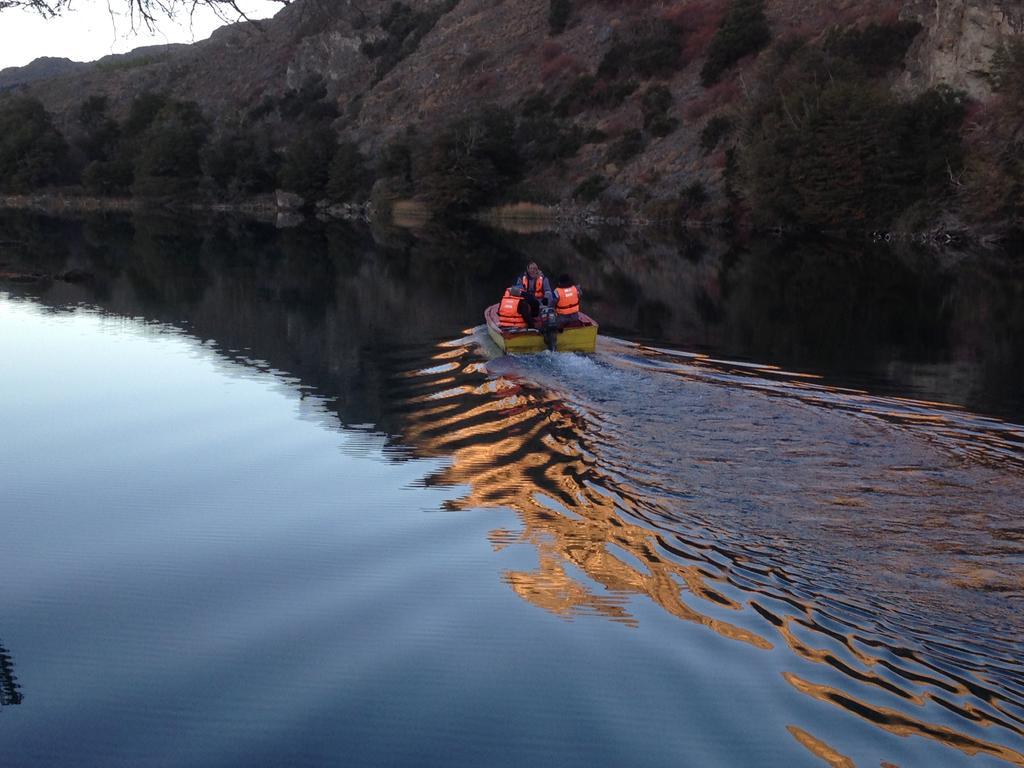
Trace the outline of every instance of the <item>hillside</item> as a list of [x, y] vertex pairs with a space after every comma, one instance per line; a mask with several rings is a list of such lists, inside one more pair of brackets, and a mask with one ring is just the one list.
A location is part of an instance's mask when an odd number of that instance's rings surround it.
[[[412, 0], [390, 3], [298, 1], [264, 24], [234, 24], [201, 43], [89, 66], [29, 83], [20, 92], [41, 101], [70, 147], [68, 164], [81, 172], [91, 159], [106, 162], [127, 151], [125, 142], [92, 158], [82, 148], [82, 105], [89, 96], [113, 123], [129, 120], [139, 95], [160, 93], [173, 101], [196, 102], [203, 126], [192, 167], [178, 174], [221, 182], [192, 184], [202, 196], [245, 195], [284, 186], [311, 198], [358, 199], [372, 193], [378, 202], [413, 195], [438, 208], [461, 211], [481, 204], [526, 199], [693, 218], [750, 215], [756, 220], [816, 226], [892, 226], [896, 214], [916, 221], [924, 210], [979, 221], [1020, 221], [1024, 170], [1012, 158], [1022, 139], [1016, 121], [1024, 109], [1014, 73], [1024, 73], [1024, 6], [1012, 0], [681, 0], [673, 2], [599, 2], [595, 0]], [[138, 157], [102, 190], [163, 193], [165, 185], [140, 185]], [[234, 183], [242, 156], [265, 158], [265, 166]]]
[[50, 79], [85, 69], [88, 65], [65, 58], [41, 57], [22, 67], [11, 67], [0, 69], [0, 91], [28, 84], [35, 81]]

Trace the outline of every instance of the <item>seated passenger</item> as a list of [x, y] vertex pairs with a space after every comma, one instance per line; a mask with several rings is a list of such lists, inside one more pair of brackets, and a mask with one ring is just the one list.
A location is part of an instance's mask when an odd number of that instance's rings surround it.
[[570, 275], [563, 273], [558, 279], [558, 287], [554, 289], [553, 294], [555, 301], [555, 308], [558, 318], [558, 326], [562, 327], [580, 322], [580, 303], [581, 289], [575, 285]]
[[533, 327], [533, 313], [529, 302], [524, 298], [522, 288], [516, 284], [506, 290], [499, 304], [498, 313], [498, 321], [501, 328], [519, 328], [524, 329]]
[[526, 271], [517, 279], [517, 283], [523, 287], [524, 297], [530, 304], [532, 310], [536, 315], [540, 306], [546, 298], [549, 304], [553, 302], [551, 284], [539, 268], [536, 262], [529, 262]]

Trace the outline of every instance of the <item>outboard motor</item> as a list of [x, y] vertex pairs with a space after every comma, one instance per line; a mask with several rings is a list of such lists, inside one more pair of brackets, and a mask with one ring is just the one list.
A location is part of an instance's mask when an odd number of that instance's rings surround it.
[[557, 314], [554, 308], [546, 305], [540, 309], [540, 328], [549, 350], [553, 352], [555, 351], [557, 343], [558, 323]]

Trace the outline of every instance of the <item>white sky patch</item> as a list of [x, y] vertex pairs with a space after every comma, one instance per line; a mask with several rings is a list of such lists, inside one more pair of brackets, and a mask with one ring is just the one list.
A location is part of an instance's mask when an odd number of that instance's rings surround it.
[[[133, 33], [130, 20], [126, 13], [117, 13], [112, 16], [105, 0], [82, 0], [58, 18], [45, 19], [35, 13], [11, 9], [0, 11], [0, 69], [12, 66], [22, 66], [39, 57], [58, 57], [81, 61], [91, 61], [113, 53], [121, 53], [143, 46], [173, 43], [190, 43], [206, 38], [225, 22], [208, 8], [198, 8], [192, 18], [185, 12], [174, 20], [160, 19], [157, 30], [150, 32], [140, 25]], [[242, 0], [239, 5], [251, 19], [267, 18], [281, 9], [281, 4], [267, 0]], [[128, 7], [127, 0], [110, 0], [115, 12]]]

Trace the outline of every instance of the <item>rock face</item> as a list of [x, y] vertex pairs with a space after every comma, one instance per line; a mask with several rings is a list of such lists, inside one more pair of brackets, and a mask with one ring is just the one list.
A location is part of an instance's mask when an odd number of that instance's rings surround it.
[[906, 90], [917, 90], [942, 84], [966, 91], [971, 97], [982, 98], [990, 93], [988, 74], [993, 54], [1012, 36], [1024, 34], [1024, 2], [1020, 0], [912, 0], [902, 9], [901, 18], [919, 21], [925, 29], [908, 53], [907, 67], [899, 85]]

